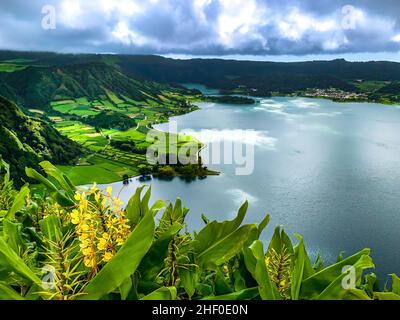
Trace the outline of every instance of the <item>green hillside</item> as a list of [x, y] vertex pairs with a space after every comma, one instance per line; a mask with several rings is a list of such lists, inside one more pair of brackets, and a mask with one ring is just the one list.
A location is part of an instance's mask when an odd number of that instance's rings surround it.
[[21, 184], [25, 176], [25, 167], [30, 166], [37, 167], [38, 161], [49, 160], [58, 164], [72, 164], [82, 153], [82, 148], [77, 144], [67, 138], [63, 137], [60, 133], [48, 124], [40, 120], [25, 116], [19, 108], [15, 104], [0, 96], [0, 155], [5, 161], [9, 163], [15, 180], [17, 185]]
[[[163, 103], [164, 90], [172, 90], [170, 86], [157, 84], [149, 81], [137, 81], [124, 75], [116, 68], [104, 63], [88, 63], [86, 64], [77, 64], [65, 66], [29, 66], [23, 69], [17, 69], [12, 72], [0, 72], [0, 94], [15, 101], [20, 105], [29, 108], [29, 107], [42, 108], [48, 107], [51, 102], [73, 99], [84, 97], [91, 101], [98, 100], [107, 100], [112, 105], [116, 106], [129, 101], [133, 103]], [[183, 89], [174, 88], [173, 91], [180, 93]]]

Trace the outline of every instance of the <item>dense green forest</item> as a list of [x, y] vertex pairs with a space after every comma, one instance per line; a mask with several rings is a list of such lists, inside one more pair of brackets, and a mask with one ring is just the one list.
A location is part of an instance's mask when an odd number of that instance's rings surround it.
[[32, 168], [26, 168], [27, 175], [39, 181], [48, 189], [44, 192], [33, 191], [27, 184], [18, 191], [13, 187], [8, 165], [1, 160], [0, 202], [0, 299], [17, 300], [254, 300], [400, 300], [400, 279], [393, 273], [384, 288], [379, 287], [369, 249], [365, 249], [348, 257], [339, 254], [336, 264], [326, 265], [319, 255], [313, 263], [307, 253], [306, 245], [301, 236], [297, 235], [295, 244], [281, 227], [277, 227], [269, 243], [263, 243], [259, 238], [270, 221], [268, 215], [258, 224], [243, 224], [249, 204], [244, 202], [233, 220], [224, 222], [210, 221], [203, 215], [205, 226], [193, 234], [185, 230], [185, 218], [189, 211], [179, 199], [172, 205], [159, 200], [151, 206], [149, 202], [151, 189], [139, 188], [127, 204], [126, 208], [119, 198], [112, 196], [111, 186], [103, 193], [94, 184], [90, 189], [78, 190], [64, 174], [48, 162], [41, 163], [41, 167], [48, 174], [47, 178]]
[[102, 128], [105, 129], [112, 129], [114, 128], [119, 130], [124, 131], [136, 126], [137, 124], [134, 119], [133, 119], [128, 116], [118, 112], [114, 111], [110, 111], [108, 112], [104, 111], [94, 116], [90, 116], [86, 117], [83, 121], [88, 124], [93, 126], [98, 129]]
[[50, 160], [57, 164], [73, 164], [83, 153], [83, 148], [78, 144], [61, 135], [58, 131], [44, 121], [25, 116], [19, 108], [15, 104], [0, 96], [0, 154], [9, 164], [11, 168], [12, 176], [15, 180], [17, 185], [20, 185], [25, 178], [25, 166], [37, 168], [37, 163], [44, 160]]
[[209, 96], [205, 99], [208, 101], [217, 103], [230, 104], [249, 105], [255, 104], [256, 102], [254, 99], [246, 97], [238, 96]]

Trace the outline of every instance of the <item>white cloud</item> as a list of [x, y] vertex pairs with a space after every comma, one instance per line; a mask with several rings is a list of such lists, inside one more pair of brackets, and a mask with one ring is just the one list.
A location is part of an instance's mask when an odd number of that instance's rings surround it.
[[305, 12], [301, 12], [298, 8], [293, 8], [287, 16], [280, 17], [274, 21], [278, 23], [279, 30], [282, 37], [294, 41], [298, 41], [308, 32], [315, 32], [324, 33], [335, 30], [339, 29], [339, 26], [335, 20], [331, 18], [317, 18], [310, 15]]
[[112, 30], [112, 35], [118, 40], [124, 44], [127, 45], [133, 44], [141, 46], [151, 43], [151, 41], [145, 37], [141, 35], [130, 29], [127, 23], [122, 21], [117, 24], [117, 25], [113, 31]]
[[394, 36], [390, 39], [395, 42], [399, 42], [400, 44], [400, 34], [398, 34]]
[[268, 18], [266, 14], [266, 10], [254, 0], [247, 0], [244, 2], [240, 0], [218, 0], [221, 6], [221, 10], [218, 19], [217, 30], [220, 41], [227, 48], [232, 48], [255, 39], [259, 41], [265, 49], [267, 45], [267, 41], [257, 30], [264, 25]]
[[82, 17], [83, 11], [82, 12], [81, 2], [78, 0], [64, 0], [61, 4], [61, 12], [59, 16], [64, 24], [72, 28], [80, 26], [84, 27], [85, 23], [82, 21]]
[[[61, 51], [72, 46], [76, 51], [148, 53], [174, 54], [223, 55], [293, 55], [371, 52], [398, 52], [400, 48], [400, 35], [399, 6], [393, 5], [393, 0], [380, 0], [378, 5], [374, 0], [357, 1], [337, 0], [325, 1], [323, 5], [313, 0], [130, 0], [50, 0], [57, 8], [57, 30], [50, 36], [41, 29], [39, 20], [41, 10], [40, 1], [32, 1], [32, 5], [27, 6], [24, 0], [0, 0], [0, 30], [11, 30], [2, 36], [3, 49], [7, 48], [46, 49], [56, 47]], [[355, 28], [343, 28], [344, 15], [341, 8], [348, 4], [354, 6], [354, 10], [347, 14]]]
[[100, 7], [101, 9], [104, 13], [109, 15], [116, 12], [120, 15], [130, 17], [136, 14], [144, 11], [143, 5], [144, 1], [124, 0], [100, 0]]

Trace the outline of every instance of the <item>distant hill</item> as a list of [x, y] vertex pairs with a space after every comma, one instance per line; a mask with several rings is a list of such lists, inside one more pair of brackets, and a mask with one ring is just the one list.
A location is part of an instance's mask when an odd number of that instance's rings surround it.
[[305, 89], [309, 87], [316, 88], [327, 88], [332, 87], [344, 90], [358, 90], [350, 83], [357, 80], [372, 81], [400, 81], [400, 63], [380, 61], [374, 62], [349, 62], [342, 59], [327, 61], [293, 62], [289, 63], [273, 62], [243, 61], [214, 59], [202, 59], [180, 60], [166, 58], [158, 56], [128, 55], [105, 55], [85, 54], [79, 55], [67, 54], [18, 52], [0, 51], [0, 61], [8, 61], [14, 59], [31, 60], [33, 65], [42, 66], [55, 66], [64, 67], [75, 64], [83, 64], [102, 63], [114, 67], [127, 76], [139, 80], [145, 80], [173, 84], [193, 82], [224, 90], [231, 90], [241, 86], [256, 89], [265, 95], [270, 91], [290, 92]]
[[[138, 101], [146, 101], [150, 96], [156, 99], [156, 102], [162, 102], [163, 90], [172, 90], [170, 86], [157, 84], [150, 81], [138, 81], [131, 78], [122, 73], [116, 66], [112, 66], [103, 62], [98, 62], [94, 61], [89, 63], [57, 66], [33, 65], [28, 65], [22, 70], [11, 72], [4, 72], [0, 73], [0, 94], [16, 102], [20, 105], [26, 107], [44, 108], [53, 101], [86, 97], [90, 100], [95, 100], [102, 96], [116, 95], [116, 99], [124, 97]], [[174, 91], [184, 90], [174, 88]]]
[[21, 179], [25, 176], [25, 166], [37, 168], [39, 162], [45, 160], [49, 160], [55, 164], [68, 164], [74, 162], [82, 153], [82, 147], [70, 140], [62, 136], [52, 127], [43, 121], [25, 116], [15, 104], [8, 100], [0, 96], [0, 155], [11, 167], [11, 171], [17, 185], [22, 183]]
[[357, 90], [349, 82], [357, 80], [372, 80], [387, 81], [400, 80], [400, 64], [392, 62], [350, 62], [343, 60], [300, 62], [286, 63], [208, 59], [176, 60], [152, 56], [118, 56], [118, 64], [125, 74], [139, 76], [156, 81], [174, 83], [182, 83], [191, 82], [200, 83], [211, 87], [228, 90], [243, 86], [256, 89], [262, 92], [272, 91], [291, 92], [308, 88], [328, 88], [332, 87], [344, 90]]

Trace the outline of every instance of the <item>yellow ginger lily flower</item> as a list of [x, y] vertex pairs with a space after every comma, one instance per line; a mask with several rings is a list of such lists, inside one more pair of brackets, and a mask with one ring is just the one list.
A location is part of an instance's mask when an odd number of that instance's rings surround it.
[[113, 258], [113, 254], [110, 252], [106, 252], [103, 257], [103, 261], [107, 262], [109, 261]]
[[98, 191], [97, 186], [97, 185], [98, 184], [94, 183], [90, 190], [90, 193], [96, 193]]
[[95, 201], [98, 202], [99, 202], [101, 198], [101, 194], [102, 193], [99, 192], [95, 193]]
[[98, 244], [97, 248], [100, 250], [106, 250], [108, 247], [108, 241], [106, 239], [102, 238], [101, 238]]
[[112, 190], [113, 190], [111, 186], [109, 186], [106, 188], [106, 192], [108, 196], [111, 196], [112, 192]]
[[71, 222], [76, 225], [77, 224], [79, 224], [80, 220], [80, 215], [78, 211], [77, 210], [73, 210], [70, 216], [71, 216]]
[[98, 190], [95, 183], [87, 193], [75, 193], [76, 206], [70, 214], [70, 221], [77, 226], [74, 227], [80, 242], [80, 250], [83, 256], [85, 266], [92, 269], [93, 274], [97, 273], [99, 266], [110, 261], [117, 252], [118, 248], [124, 244], [130, 235], [131, 228], [122, 208], [123, 202], [117, 197], [112, 197], [112, 187], [107, 187], [105, 194]]
[[125, 242], [125, 240], [119, 237], [119, 239], [118, 237], [116, 241], [118, 245], [123, 245]]
[[97, 265], [96, 259], [92, 257], [90, 258], [85, 258], [84, 261], [85, 266], [89, 268], [95, 268]]

